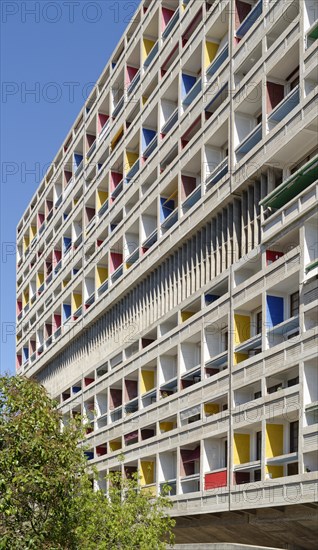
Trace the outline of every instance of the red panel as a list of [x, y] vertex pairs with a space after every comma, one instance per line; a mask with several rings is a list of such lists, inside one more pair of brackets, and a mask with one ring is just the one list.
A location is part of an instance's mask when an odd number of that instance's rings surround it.
[[109, 118], [109, 116], [105, 114], [101, 113], [99, 113], [98, 116], [98, 132], [99, 134]]
[[123, 257], [122, 254], [113, 252], [111, 252], [110, 257], [110, 270], [112, 274], [120, 265], [121, 265], [123, 261]]
[[282, 85], [270, 82], [267, 82], [267, 114], [270, 114], [275, 107], [283, 100], [284, 96], [284, 86]]
[[84, 380], [85, 386], [89, 386], [88, 385], [94, 382], [94, 378], [86, 378], [88, 377], [84, 378]]
[[126, 72], [126, 85], [129, 85], [131, 81], [132, 81], [134, 77], [137, 73], [139, 69], [134, 67], [128, 66], [127, 65]]
[[110, 177], [111, 188], [112, 192], [114, 190], [117, 184], [119, 184], [123, 177], [124, 176], [120, 173], [116, 173], [118, 172], [111, 171], [111, 179]]
[[210, 490], [215, 488], [227, 486], [227, 470], [217, 472], [213, 473], [209, 473], [205, 475], [205, 490]]
[[235, 7], [235, 28], [237, 29], [246, 17], [250, 11], [251, 11], [252, 7], [250, 4], [243, 2], [239, 0], [236, 0]]
[[163, 31], [174, 14], [175, 12], [172, 10], [162, 7], [162, 29]]
[[266, 252], [266, 265], [269, 265], [277, 260], [284, 255], [283, 252], [268, 250]]

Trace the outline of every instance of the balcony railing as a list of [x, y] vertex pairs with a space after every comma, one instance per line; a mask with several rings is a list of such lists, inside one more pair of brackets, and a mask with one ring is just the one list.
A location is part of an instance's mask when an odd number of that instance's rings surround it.
[[201, 186], [198, 186], [189, 194], [182, 204], [183, 210], [188, 210], [191, 208], [200, 200], [201, 196]]
[[39, 229], [39, 234], [40, 236], [43, 232], [46, 226], [46, 224], [47, 223], [43, 222]]
[[243, 38], [244, 36], [260, 16], [262, 12], [263, 2], [262, 0], [259, 0], [254, 6], [236, 31], [236, 36], [239, 38]]
[[58, 208], [61, 204], [63, 199], [63, 195], [61, 194], [58, 198], [55, 203], [55, 208]]
[[115, 118], [119, 113], [122, 109], [124, 105], [124, 94], [120, 99], [119, 101], [115, 107], [113, 111], [113, 117]]
[[61, 334], [61, 327], [58, 327], [54, 333], [53, 335], [54, 339], [54, 340], [58, 338]]
[[127, 92], [128, 96], [133, 92], [140, 80], [141, 73], [140, 68], [129, 84], [127, 88]]
[[100, 217], [107, 211], [109, 206], [109, 202], [107, 198], [106, 200], [102, 205], [98, 211], [98, 216]]
[[90, 147], [87, 153], [86, 158], [89, 159], [92, 155], [96, 149], [97, 143], [96, 138], [95, 140], [91, 146]]
[[82, 243], [83, 238], [82, 231], [79, 236], [78, 236], [74, 242], [74, 249], [78, 248], [81, 243]]
[[139, 258], [139, 247], [137, 247], [127, 258], [125, 261], [127, 262], [125, 263], [131, 265], [134, 264]]
[[111, 278], [112, 282], [113, 282], [119, 279], [123, 273], [123, 265], [120, 265], [111, 276]]
[[162, 221], [161, 226], [163, 228], [168, 229], [170, 228], [177, 222], [178, 218], [178, 208], [176, 208]]
[[38, 291], [39, 296], [42, 292], [43, 292], [45, 287], [45, 283], [44, 282], [39, 286]]
[[202, 90], [202, 82], [201, 78], [196, 81], [196, 82], [189, 91], [183, 100], [183, 107], [186, 107], [190, 105]]
[[110, 131], [110, 119], [108, 119], [104, 125], [101, 131], [101, 132], [98, 137], [98, 143], [100, 143], [106, 138]]
[[85, 307], [87, 308], [95, 302], [95, 293], [94, 293], [90, 295], [85, 302]]
[[126, 183], [130, 183], [130, 182], [138, 172], [140, 167], [140, 162], [138, 158], [127, 174], [125, 180]]
[[122, 191], [123, 189], [123, 178], [116, 186], [114, 190], [111, 195], [111, 198], [114, 199], [118, 197]]
[[178, 120], [178, 107], [177, 107], [170, 116], [163, 126], [161, 130], [161, 131], [163, 134], [167, 134], [172, 128], [176, 123]]
[[82, 172], [84, 165], [83, 159], [77, 167], [75, 171], [75, 177], [76, 179], [81, 172]]
[[77, 319], [78, 318], [82, 315], [82, 306], [80, 306], [73, 314], [73, 319]]
[[145, 68], [149, 67], [152, 62], [155, 58], [159, 50], [159, 41], [157, 41], [154, 45], [149, 54], [144, 62], [144, 68]]
[[236, 149], [235, 152], [240, 155], [244, 155], [251, 151], [254, 146], [262, 139], [262, 123], [260, 122], [242, 141]]
[[280, 208], [297, 196], [305, 189], [308, 187], [318, 179], [318, 155], [310, 160], [283, 182], [259, 203], [264, 207], [269, 207]]
[[142, 248], [149, 248], [156, 242], [158, 237], [157, 234], [157, 229], [154, 229], [148, 237], [144, 240], [142, 244]]
[[281, 121], [299, 104], [300, 98], [300, 94], [299, 85], [289, 93], [275, 108], [268, 116], [268, 121], [271, 122], [273, 121], [277, 123]]
[[108, 280], [107, 280], [102, 283], [102, 284], [98, 289], [98, 296], [102, 295], [102, 294], [108, 290], [109, 282]]
[[169, 36], [179, 19], [179, 9], [178, 7], [173, 15], [162, 33], [162, 38], [165, 39]]
[[148, 158], [153, 152], [156, 148], [158, 143], [158, 136], [156, 135], [147, 146], [143, 153], [143, 157], [144, 157]]
[[226, 157], [212, 172], [208, 177], [206, 181], [206, 186], [207, 190], [217, 183], [221, 180], [223, 176], [225, 176], [228, 171], [228, 157]]
[[217, 71], [223, 63], [228, 57], [229, 49], [228, 44], [226, 44], [213, 60], [206, 72], [207, 76], [212, 77]]

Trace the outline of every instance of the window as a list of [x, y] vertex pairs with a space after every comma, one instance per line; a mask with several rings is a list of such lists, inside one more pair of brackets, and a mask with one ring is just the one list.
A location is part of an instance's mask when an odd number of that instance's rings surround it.
[[290, 423], [289, 436], [290, 434], [290, 453], [297, 452], [298, 452], [298, 441], [299, 427], [299, 423], [300, 422], [296, 421]]
[[260, 460], [261, 459], [262, 445], [262, 432], [260, 431], [256, 433], [256, 460]]
[[224, 467], [227, 467], [228, 453], [228, 444], [227, 440], [224, 440]]
[[261, 470], [255, 470], [254, 473], [254, 481], [261, 481]]
[[290, 295], [290, 316], [293, 317], [298, 315], [299, 313], [299, 291], [296, 292]]
[[256, 313], [256, 334], [260, 334], [262, 331], [262, 311], [260, 311]]
[[227, 331], [223, 333], [223, 339], [224, 347], [224, 351], [228, 351], [228, 333]]
[[290, 387], [294, 386], [295, 385], [299, 384], [299, 378], [298, 376], [296, 377], [291, 379], [287, 381], [287, 386]]
[[287, 465], [287, 475], [289, 476], [294, 475], [298, 475], [298, 463], [292, 463]]

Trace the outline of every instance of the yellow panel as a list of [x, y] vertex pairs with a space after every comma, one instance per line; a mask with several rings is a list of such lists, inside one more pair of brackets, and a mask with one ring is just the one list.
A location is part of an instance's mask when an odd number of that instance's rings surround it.
[[140, 466], [140, 481], [141, 485], [147, 485], [153, 483], [154, 483], [154, 463], [150, 461], [141, 461]]
[[155, 43], [155, 41], [145, 38], [143, 38], [142, 51], [142, 59], [144, 62], [146, 58], [147, 58]]
[[73, 293], [72, 296], [72, 312], [76, 311], [82, 304], [82, 296], [81, 294]]
[[267, 473], [269, 474], [271, 478], [276, 478], [283, 477], [284, 473], [284, 471], [283, 466], [267, 466], [266, 469]]
[[161, 431], [166, 432], [170, 431], [172, 430], [174, 426], [173, 422], [160, 422], [159, 425]]
[[44, 273], [38, 272], [36, 276], [36, 283], [38, 289], [43, 283], [44, 281]]
[[121, 443], [122, 442], [116, 441], [110, 441], [109, 444], [110, 451], [113, 452], [122, 448]]
[[204, 405], [204, 412], [207, 414], [216, 414], [219, 412], [220, 408], [218, 404], [214, 403], [207, 403], [205, 404]]
[[247, 359], [248, 359], [249, 355], [244, 353], [234, 353], [234, 365], [235, 365]]
[[96, 276], [97, 288], [100, 286], [107, 280], [108, 276], [108, 269], [105, 267], [97, 267], [96, 270]]
[[235, 314], [234, 316], [235, 332], [235, 345], [237, 345], [249, 339], [250, 337], [250, 317], [248, 316]]
[[107, 199], [108, 198], [108, 194], [106, 191], [98, 190], [97, 191], [96, 197], [97, 209], [100, 209], [101, 207]]
[[138, 159], [139, 157], [138, 153], [137, 153], [126, 151], [125, 156], [125, 165], [126, 171], [129, 171], [130, 169]]
[[36, 236], [37, 230], [36, 226], [30, 226], [30, 240], [31, 240]]
[[277, 424], [266, 424], [266, 458], [269, 458], [282, 455], [283, 453], [283, 445], [284, 429], [283, 425]]
[[30, 241], [28, 236], [24, 236], [23, 241], [23, 249], [24, 251], [28, 248]]
[[28, 289], [24, 291], [23, 294], [22, 299], [23, 297], [22, 303], [23, 301], [23, 307], [24, 307], [28, 304], [29, 300], [29, 293]]
[[125, 265], [126, 269], [129, 269], [132, 265], [133, 264], [127, 263]]
[[113, 139], [111, 143], [111, 148], [113, 149], [116, 145], [120, 138], [123, 134], [123, 126], [120, 127], [120, 128], [113, 138]]
[[194, 312], [188, 311], [182, 311], [181, 314], [181, 321], [183, 322], [185, 321], [194, 315]]
[[219, 44], [211, 42], [206, 41], [205, 46], [205, 50], [204, 67], [205, 69], [210, 65], [214, 58], [218, 50], [219, 46]]
[[68, 284], [69, 284], [70, 280], [71, 279], [65, 279], [67, 280], [63, 280], [62, 285], [64, 289]]
[[242, 464], [245, 463], [250, 462], [250, 434], [234, 433], [234, 465]]
[[145, 105], [145, 104], [148, 100], [148, 97], [144, 96], [142, 96], [142, 104]]
[[155, 377], [154, 379], [155, 374], [154, 371], [150, 371], [142, 370], [141, 373], [141, 394], [145, 393], [149, 391], [154, 388], [155, 384]]

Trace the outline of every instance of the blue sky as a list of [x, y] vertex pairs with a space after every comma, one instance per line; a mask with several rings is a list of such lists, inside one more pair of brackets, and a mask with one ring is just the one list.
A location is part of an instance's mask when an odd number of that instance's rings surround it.
[[[15, 368], [15, 336], [14, 332], [15, 314], [15, 281], [16, 261], [14, 251], [17, 224], [41, 180], [39, 173], [52, 161], [85, 101], [87, 93], [102, 71], [118, 42], [139, 2], [104, 0], [95, 3], [88, 0], [54, 1], [1, 1], [1, 117], [2, 121], [1, 138], [1, 240], [2, 258], [1, 265], [1, 372], [8, 371], [13, 373]], [[71, 82], [74, 93], [70, 93], [71, 86]]]

